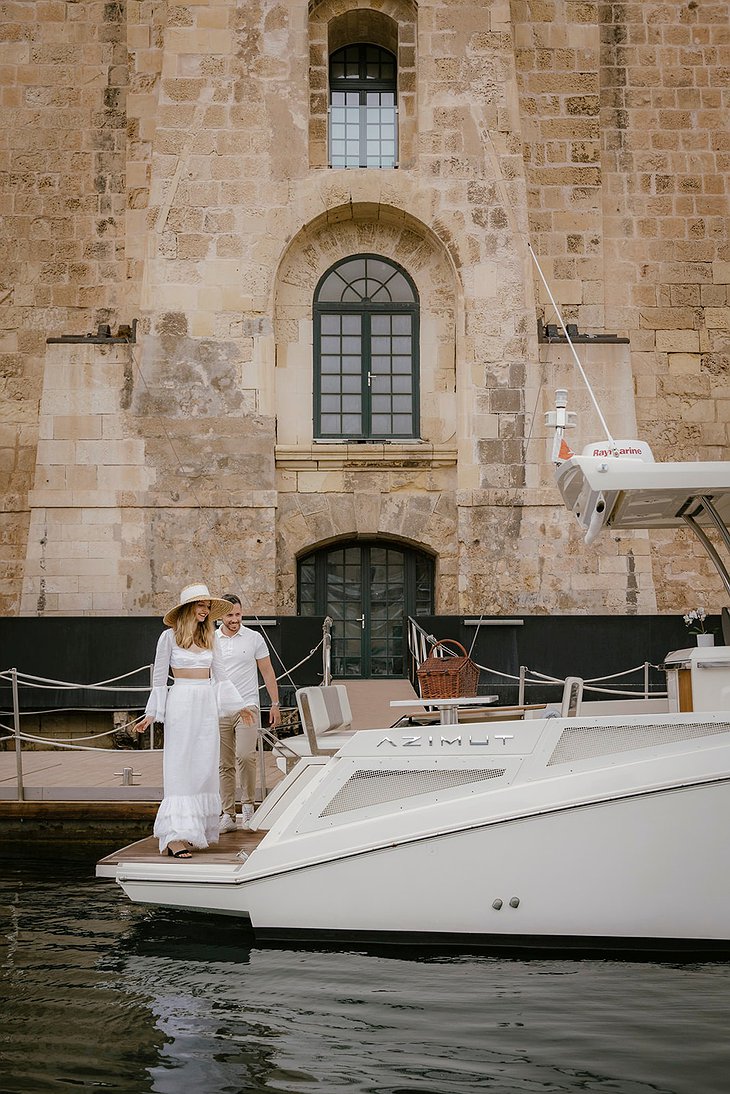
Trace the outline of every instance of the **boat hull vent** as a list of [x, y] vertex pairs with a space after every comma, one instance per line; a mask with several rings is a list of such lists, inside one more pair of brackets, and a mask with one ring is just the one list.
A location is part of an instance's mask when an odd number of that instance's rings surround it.
[[404, 798], [434, 793], [463, 785], [499, 778], [505, 775], [505, 768], [493, 769], [473, 769], [443, 770], [358, 770], [347, 780], [318, 816], [323, 817], [382, 804]]
[[579, 761], [722, 734], [730, 733], [730, 722], [702, 722], [673, 724], [668, 722], [652, 724], [604, 725], [576, 726], [564, 729], [546, 766]]

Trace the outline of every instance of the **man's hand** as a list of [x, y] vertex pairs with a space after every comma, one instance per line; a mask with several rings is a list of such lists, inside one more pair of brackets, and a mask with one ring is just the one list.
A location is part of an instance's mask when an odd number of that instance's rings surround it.
[[154, 718], [148, 716], [144, 718], [142, 722], [138, 723], [134, 728], [137, 733], [140, 734], [150, 727], [154, 722]]
[[243, 708], [239, 713], [241, 719], [245, 725], [252, 726], [256, 724], [256, 708], [252, 707]]
[[269, 728], [276, 728], [281, 722], [281, 716], [280, 707], [277, 705], [272, 705], [269, 712]]

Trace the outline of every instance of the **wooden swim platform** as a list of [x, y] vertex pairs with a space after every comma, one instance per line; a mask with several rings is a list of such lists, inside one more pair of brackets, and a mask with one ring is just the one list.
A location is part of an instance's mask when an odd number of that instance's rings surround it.
[[246, 829], [240, 829], [234, 832], [226, 833], [220, 836], [218, 843], [203, 850], [193, 850], [191, 859], [176, 859], [165, 854], [160, 855], [158, 842], [152, 835], [119, 849], [99, 860], [96, 867], [96, 876], [115, 878], [117, 867], [128, 862], [184, 865], [190, 862], [203, 863], [207, 865], [224, 864], [241, 864], [242, 853], [247, 855], [256, 849], [266, 834], [266, 830], [254, 831]]

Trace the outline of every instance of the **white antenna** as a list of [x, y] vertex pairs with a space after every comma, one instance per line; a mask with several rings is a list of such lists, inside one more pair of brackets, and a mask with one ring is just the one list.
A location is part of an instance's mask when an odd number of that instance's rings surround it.
[[560, 312], [552, 294], [531, 244], [527, 242], [528, 248], [547, 293], [550, 301], [559, 321], [580, 373], [588, 391], [606, 436], [607, 440], [617, 456], [617, 446], [610, 432], [587, 376], [583, 368]]

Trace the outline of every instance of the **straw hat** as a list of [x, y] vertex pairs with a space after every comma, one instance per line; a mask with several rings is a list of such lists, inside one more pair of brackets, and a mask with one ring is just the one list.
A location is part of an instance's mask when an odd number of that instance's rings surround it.
[[210, 601], [211, 605], [209, 617], [214, 620], [222, 618], [225, 614], [231, 610], [231, 605], [227, 600], [212, 597], [206, 584], [196, 583], [187, 586], [182, 590], [178, 604], [174, 607], [167, 611], [163, 619], [164, 624], [171, 627], [175, 625], [178, 614], [182, 608], [189, 604], [204, 600]]

